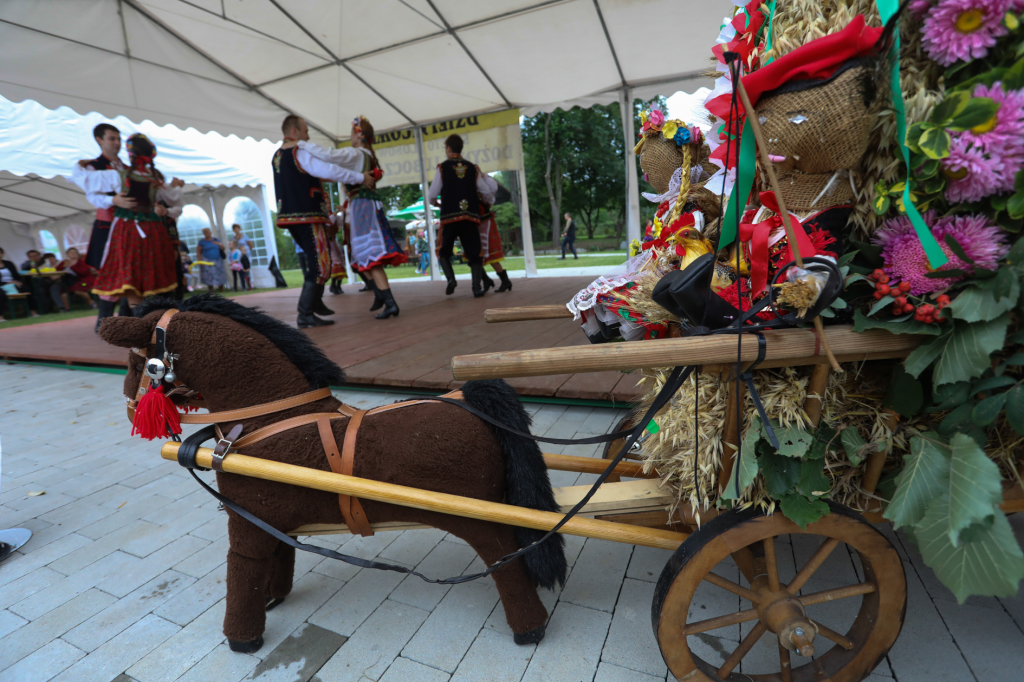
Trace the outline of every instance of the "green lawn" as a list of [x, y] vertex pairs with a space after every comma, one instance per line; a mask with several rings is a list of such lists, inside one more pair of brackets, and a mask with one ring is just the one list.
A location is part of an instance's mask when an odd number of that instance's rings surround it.
[[[596, 266], [618, 266], [624, 262], [625, 257], [621, 255], [610, 255], [561, 260], [556, 256], [537, 256], [537, 264], [539, 269], [551, 269]], [[23, 317], [23, 306], [18, 305], [19, 318], [12, 320], [7, 315], [7, 311], [3, 311], [7, 321], [0, 323], [0, 330], [53, 321], [95, 316], [96, 311], [76, 308], [67, 313], [54, 313], [28, 318]], [[414, 265], [409, 264], [397, 267], [390, 267], [386, 269], [389, 279], [429, 278], [429, 275], [416, 275]], [[301, 271], [296, 269], [281, 271], [290, 289], [301, 287], [302, 281]], [[504, 259], [502, 263], [507, 270], [523, 270], [525, 266], [523, 257], [513, 257]], [[275, 290], [273, 289], [256, 289], [246, 292], [225, 291], [225, 296], [234, 297]], [[466, 264], [455, 264], [454, 269], [457, 274], [469, 274], [470, 270]], [[487, 268], [489, 275], [493, 275], [492, 268]]]

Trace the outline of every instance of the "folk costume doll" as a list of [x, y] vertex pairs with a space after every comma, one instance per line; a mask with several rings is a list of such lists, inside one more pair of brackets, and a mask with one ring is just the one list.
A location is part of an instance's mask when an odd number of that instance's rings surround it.
[[180, 205], [183, 181], [175, 178], [169, 185], [152, 163], [158, 151], [144, 134], [137, 133], [128, 138], [127, 145], [130, 162], [128, 168], [87, 171], [79, 165], [75, 170], [71, 179], [88, 193], [115, 193], [135, 200], [132, 208], [115, 207], [109, 235], [93, 291], [100, 296], [127, 297], [130, 304], [135, 305], [148, 296], [172, 291], [178, 286], [175, 271], [175, 251], [164, 221], [167, 209]]
[[[480, 203], [480, 214], [479, 233], [481, 244], [481, 257], [483, 266], [491, 265], [502, 282], [496, 293], [512, 290], [512, 284], [501, 262], [505, 257], [502, 243], [495, 216], [490, 203], [481, 198]], [[496, 180], [483, 173], [482, 178], [490, 187], [492, 194], [497, 194], [498, 184]], [[485, 291], [493, 286], [492, 281], [487, 277], [485, 269], [481, 268]]]
[[490, 280], [485, 278], [481, 256], [480, 229], [481, 216], [480, 201], [490, 204], [494, 203], [494, 194], [483, 173], [474, 165], [462, 158], [463, 141], [461, 137], [453, 134], [446, 139], [445, 146], [448, 159], [437, 167], [437, 172], [427, 194], [428, 203], [433, 203], [440, 194], [441, 245], [438, 255], [439, 263], [447, 279], [446, 295], [452, 295], [457, 285], [451, 261], [455, 239], [459, 239], [472, 273], [472, 288], [474, 297], [483, 296], [490, 287]]
[[297, 307], [297, 327], [304, 328], [329, 325], [334, 323], [316, 316], [334, 314], [322, 301], [325, 285], [332, 272], [328, 233], [331, 223], [325, 204], [324, 181], [351, 183], [363, 183], [368, 175], [325, 162], [303, 147], [309, 137], [307, 123], [298, 116], [288, 115], [282, 125], [284, 142], [272, 159], [278, 215], [277, 226], [288, 229], [300, 250], [304, 280]]

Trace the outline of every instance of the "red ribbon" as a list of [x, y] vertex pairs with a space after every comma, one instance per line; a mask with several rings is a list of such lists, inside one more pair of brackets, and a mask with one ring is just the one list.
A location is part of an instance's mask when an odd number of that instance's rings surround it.
[[[754, 296], [760, 295], [767, 287], [769, 259], [768, 241], [772, 231], [783, 224], [776, 198], [773, 192], [767, 190], [759, 195], [761, 205], [777, 214], [759, 223], [741, 223], [739, 227], [740, 241], [750, 242], [751, 289]], [[813, 257], [817, 253], [801, 223], [794, 215], [789, 216], [799, 251], [802, 257]]]

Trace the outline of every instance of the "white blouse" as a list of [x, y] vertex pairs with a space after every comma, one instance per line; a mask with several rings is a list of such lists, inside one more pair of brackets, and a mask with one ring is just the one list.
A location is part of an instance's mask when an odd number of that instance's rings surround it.
[[[76, 166], [72, 174], [71, 180], [88, 194], [112, 192], [120, 192], [122, 188], [122, 175], [116, 170], [97, 171]], [[169, 207], [176, 207], [181, 204], [183, 191], [181, 187], [172, 187], [166, 184], [157, 190], [156, 201], [162, 201]]]

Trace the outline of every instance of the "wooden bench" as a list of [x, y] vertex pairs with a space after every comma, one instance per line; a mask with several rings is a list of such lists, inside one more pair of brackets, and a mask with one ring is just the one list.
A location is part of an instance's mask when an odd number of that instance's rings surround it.
[[24, 304], [26, 317], [29, 316], [29, 305], [27, 300], [31, 294], [27, 293], [18, 293], [16, 294], [7, 294], [8, 304], [8, 317], [11, 319], [16, 319], [15, 309], [14, 305], [16, 301]]

